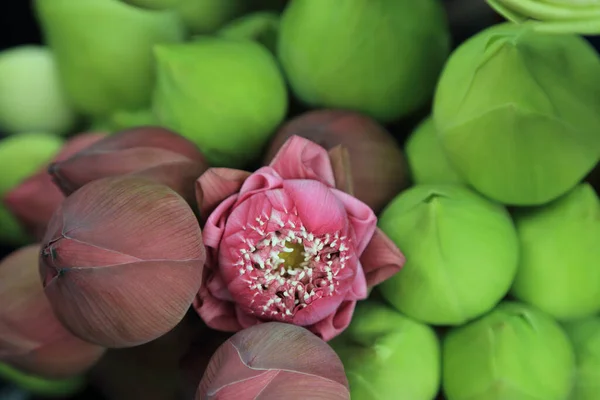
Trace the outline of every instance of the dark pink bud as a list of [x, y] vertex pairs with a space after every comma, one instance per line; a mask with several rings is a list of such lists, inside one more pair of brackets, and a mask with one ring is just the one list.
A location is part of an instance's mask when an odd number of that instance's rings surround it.
[[43, 290], [38, 271], [39, 245], [30, 245], [14, 252], [0, 262], [0, 335], [0, 363], [6, 363], [27, 373], [49, 378], [65, 378], [80, 374], [95, 364], [104, 352], [103, 348], [83, 341], [71, 334], [56, 318]]
[[[167, 185], [176, 190], [180, 187], [186, 187], [186, 193], [180, 193], [193, 202], [193, 181], [208, 167], [202, 154], [194, 144], [180, 135], [166, 129], [158, 127], [141, 127], [126, 130], [106, 138], [65, 160], [51, 165], [49, 171], [55, 182], [67, 196], [88, 182], [106, 177], [134, 174], [139, 174]], [[180, 171], [187, 171], [183, 176]], [[191, 180], [185, 180], [192, 176]]]
[[317, 110], [303, 114], [287, 123], [274, 137], [267, 151], [264, 161], [268, 164], [288, 138], [294, 135], [306, 138], [329, 150], [341, 144], [348, 151], [353, 191], [354, 196], [368, 205], [376, 212], [380, 211], [392, 198], [408, 185], [408, 176], [405, 158], [397, 142], [380, 124], [370, 118], [355, 112], [340, 110]]
[[[54, 185], [46, 167], [24, 181], [5, 195], [3, 201], [8, 209], [19, 221], [31, 236], [38, 240], [43, 237], [47, 225], [54, 212], [63, 200], [65, 195]], [[65, 143], [53, 162], [59, 162], [67, 159], [76, 153], [105, 137], [104, 133], [84, 133], [74, 137]]]
[[304, 399], [343, 400], [350, 399], [347, 381], [342, 363], [334, 351], [324, 342], [306, 329], [297, 326], [281, 323], [272, 322], [251, 327], [237, 333], [223, 344], [213, 356], [201, 381], [195, 400], [226, 399], [248, 400], [253, 399], [274, 399], [299, 400]]
[[146, 343], [163, 335], [179, 323], [184, 316], [201, 284], [205, 253], [199, 224], [192, 210], [182, 197], [168, 187], [143, 178], [125, 176], [100, 179], [86, 185], [65, 199], [51, 220], [42, 245], [40, 269], [46, 293], [59, 319], [76, 335], [88, 341], [110, 347], [128, 347]]

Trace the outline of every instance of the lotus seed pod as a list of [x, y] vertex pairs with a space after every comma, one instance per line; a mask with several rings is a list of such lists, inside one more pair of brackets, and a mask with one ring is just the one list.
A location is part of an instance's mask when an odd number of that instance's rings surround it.
[[379, 226], [404, 253], [407, 261], [402, 271], [380, 285], [380, 290], [383, 297], [402, 313], [417, 320], [434, 325], [453, 325], [462, 324], [491, 310], [508, 292], [516, 272], [518, 257], [518, 241], [515, 228], [507, 211], [501, 206], [460, 185], [417, 185], [397, 196], [380, 215]]
[[407, 115], [425, 104], [430, 98], [449, 50], [449, 34], [441, 2], [434, 0], [348, 0], [341, 2], [337, 0], [295, 0], [289, 3], [282, 16], [277, 54], [295, 95], [309, 106], [349, 109], [362, 112], [383, 122], [388, 122]]
[[152, 50], [155, 44], [181, 41], [184, 37], [184, 27], [174, 11], [149, 11], [123, 3], [119, 0], [90, 0], [74, 2], [70, 0], [35, 0], [35, 6], [45, 39], [55, 55], [60, 74], [70, 101], [77, 110], [87, 115], [96, 116], [104, 116], [121, 109], [129, 109], [133, 110], [149, 106], [151, 94], [155, 78]]
[[567, 194], [549, 204], [535, 208], [518, 210], [514, 217], [521, 248], [521, 255], [518, 269], [512, 290], [513, 295], [524, 302], [532, 304], [560, 320], [565, 320], [588, 316], [600, 312], [600, 247], [598, 243], [600, 236], [600, 200], [592, 187], [586, 183], [577, 186]]
[[262, 44], [273, 53], [275, 53], [277, 39], [279, 27], [280, 17], [277, 13], [271, 12], [256, 12], [237, 19], [231, 22], [218, 31], [219, 36], [235, 39], [245, 39], [254, 40]]
[[0, 52], [0, 128], [6, 132], [11, 133], [40, 131], [57, 134], [67, 133], [73, 126], [77, 116], [68, 101], [62, 88], [53, 54], [48, 48], [40, 46], [20, 46]]
[[540, 399], [549, 400], [563, 400], [567, 399], [573, 385], [573, 375], [575, 371], [575, 357], [573, 349], [565, 332], [550, 316], [532, 307], [512, 302], [503, 302], [487, 315], [464, 326], [458, 327], [449, 332], [442, 345], [442, 388], [448, 400], [484, 400], [495, 399], [528, 400]]
[[41, 133], [23, 133], [0, 140], [0, 171], [3, 171], [0, 180], [0, 243], [16, 245], [26, 243], [29, 239], [23, 228], [18, 221], [6, 207], [3, 203], [5, 197], [9, 192], [38, 171], [42, 166], [46, 165], [61, 148], [63, 141], [59, 136]]
[[287, 108], [287, 97], [285, 83], [274, 58], [263, 46], [257, 43], [223, 38], [204, 37], [192, 43], [158, 46], [155, 51], [158, 64], [158, 81], [154, 96], [154, 111], [161, 124], [183, 135], [198, 145], [212, 166], [241, 167], [258, 158], [276, 128], [284, 118]]
[[428, 116], [413, 132], [408, 139], [405, 145], [405, 151], [411, 174], [412, 179], [415, 184], [440, 184], [453, 183], [460, 184], [464, 181], [458, 174], [448, 160], [439, 142], [437, 131], [433, 119]]
[[370, 300], [358, 303], [351, 323], [347, 330], [329, 343], [341, 358], [349, 381], [351, 397], [355, 399], [387, 399], [402, 398], [414, 400], [432, 400], [438, 392], [441, 378], [441, 369], [440, 346], [436, 333], [428, 326], [412, 320], [400, 314], [387, 306]]
[[189, 32], [193, 34], [206, 34], [214, 32], [231, 20], [241, 15], [246, 9], [248, 4], [247, 0], [179, 0], [179, 4], [177, 10]]
[[127, 3], [139, 7], [152, 10], [161, 10], [170, 9], [175, 7], [181, 4], [183, 0], [121, 0]]
[[514, 205], [537, 205], [546, 203], [569, 191], [590, 172], [600, 158], [600, 95], [600, 58], [594, 49], [583, 38], [573, 35], [557, 35], [538, 33], [529, 29], [526, 25], [502, 24], [483, 31], [462, 44], [451, 56], [440, 79], [434, 103], [434, 118], [440, 141], [450, 162], [461, 176], [479, 192], [502, 203]]
[[487, 0], [488, 4], [507, 19], [516, 23], [527, 23], [529, 27], [537, 31], [553, 33], [575, 33], [585, 35], [600, 35], [600, 4], [595, 0], [580, 0], [576, 1], [570, 0]]
[[565, 324], [565, 330], [570, 339], [574, 349], [577, 367], [573, 389], [570, 400], [596, 400], [600, 391], [600, 317], [596, 316], [575, 321]]

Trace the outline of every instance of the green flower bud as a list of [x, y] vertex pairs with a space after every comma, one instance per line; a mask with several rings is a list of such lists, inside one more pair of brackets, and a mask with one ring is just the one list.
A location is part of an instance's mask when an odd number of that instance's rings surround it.
[[247, 0], [181, 0], [177, 10], [189, 31], [193, 34], [206, 34], [215, 32], [226, 23], [239, 16], [247, 9]]
[[180, 41], [184, 36], [184, 30], [180, 20], [174, 12], [166, 11], [149, 11], [128, 5], [118, 0], [87, 0], [83, 1], [61, 0], [35, 0], [36, 9], [46, 40], [55, 54], [60, 73], [68, 95], [76, 108], [87, 115], [98, 116], [107, 115], [118, 109], [137, 109], [149, 106], [151, 94], [154, 83], [154, 64], [152, 49], [155, 44]]
[[351, 324], [344, 332], [329, 343], [341, 358], [350, 385], [351, 397], [355, 399], [388, 399], [401, 398], [413, 400], [432, 400], [439, 390], [441, 372], [440, 347], [436, 333], [428, 326], [412, 320], [398, 313], [392, 309], [375, 301], [367, 300], [358, 303]]
[[600, 35], [600, 3], [596, 0], [486, 0], [488, 4], [506, 18], [516, 23], [528, 23], [533, 29], [541, 32], [558, 33], [576, 33], [584, 35]]
[[51, 380], [24, 373], [6, 364], [0, 363], [0, 377], [5, 381], [10, 382], [34, 395], [41, 396], [47, 398], [67, 398], [76, 394], [85, 388], [85, 379], [81, 377], [57, 380]]
[[274, 58], [263, 46], [254, 42], [205, 37], [193, 43], [158, 46], [155, 51], [158, 63], [158, 80], [153, 102], [154, 112], [161, 124], [181, 134], [197, 144], [213, 166], [241, 167], [258, 157], [276, 128], [284, 119], [287, 108], [287, 96], [285, 83]]
[[295, 95], [310, 106], [348, 109], [364, 113], [384, 122], [395, 120], [422, 106], [429, 100], [444, 62], [449, 52], [449, 34], [442, 5], [438, 0], [293, 0], [287, 7], [282, 16], [277, 53]]
[[571, 400], [597, 400], [600, 392], [600, 317], [594, 317], [571, 322], [565, 325], [565, 329], [571, 341], [575, 352], [577, 368], [573, 390], [569, 398]]
[[144, 126], [155, 126], [159, 125], [156, 117], [150, 109], [143, 109], [132, 111], [122, 110], [116, 112], [111, 115], [107, 122], [107, 126], [111, 132], [116, 132], [132, 128]]
[[74, 125], [76, 116], [63, 91], [57, 70], [53, 54], [47, 48], [40, 46], [20, 46], [0, 52], [0, 129], [10, 133], [34, 131], [42, 131], [58, 134], [67, 133]]
[[156, 10], [164, 10], [173, 8], [179, 5], [183, 0], [121, 0], [127, 3], [139, 7], [147, 9]]
[[588, 316], [600, 312], [600, 247], [598, 243], [600, 236], [600, 200], [592, 187], [586, 183], [577, 186], [567, 194], [549, 204], [537, 208], [518, 210], [514, 217], [521, 246], [521, 254], [519, 266], [512, 290], [513, 295], [523, 301], [534, 305], [558, 319], [565, 320]]
[[600, 59], [595, 51], [583, 38], [572, 35], [545, 35], [514, 24], [503, 24], [488, 29], [478, 34], [459, 47], [450, 58], [440, 80], [434, 102], [434, 117], [442, 145], [449, 160], [461, 176], [481, 193], [500, 202], [515, 205], [539, 205], [555, 199], [576, 185], [594, 166], [600, 158], [600, 95]]
[[463, 179], [458, 174], [448, 161], [443, 149], [439, 142], [436, 128], [432, 118], [428, 117], [415, 129], [408, 139], [405, 145], [405, 151], [410, 169], [413, 182], [417, 184], [459, 183], [463, 183]]
[[462, 327], [455, 328], [449, 332], [442, 345], [442, 384], [447, 400], [489, 400], [494, 399], [527, 400], [566, 400], [572, 386], [575, 361], [573, 349], [564, 331], [556, 322], [543, 312], [522, 304], [511, 302], [504, 302], [487, 315]]
[[0, 177], [0, 243], [17, 245], [28, 242], [28, 237], [17, 220], [2, 203], [3, 196], [24, 180], [31, 176], [50, 161], [61, 148], [63, 141], [57, 136], [39, 133], [23, 133], [0, 140], [0, 171], [4, 171]]
[[280, 18], [278, 14], [271, 12], [257, 12], [237, 19], [229, 23], [217, 32], [220, 36], [232, 39], [245, 39], [254, 40], [262, 44], [266, 47], [273, 53], [275, 53], [276, 43], [278, 34]]
[[404, 253], [407, 261], [402, 270], [379, 286], [382, 296], [401, 312], [419, 321], [436, 325], [455, 325], [464, 323], [483, 314], [493, 308], [507, 293], [515, 275], [518, 261], [518, 241], [515, 229], [508, 213], [503, 207], [488, 200], [467, 188], [459, 185], [417, 185], [401, 193], [384, 209], [379, 219], [379, 226]]

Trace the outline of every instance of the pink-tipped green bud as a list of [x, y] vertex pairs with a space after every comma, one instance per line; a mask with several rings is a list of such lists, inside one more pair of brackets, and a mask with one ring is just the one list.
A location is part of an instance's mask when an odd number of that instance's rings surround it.
[[65, 199], [51, 220], [43, 242], [40, 260], [40, 271], [47, 296], [58, 318], [75, 334], [83, 339], [109, 347], [127, 347], [146, 343], [165, 334], [181, 321], [200, 287], [205, 254], [200, 227], [192, 210], [182, 197], [166, 186], [149, 180], [135, 177], [117, 177], [97, 180], [86, 185]]

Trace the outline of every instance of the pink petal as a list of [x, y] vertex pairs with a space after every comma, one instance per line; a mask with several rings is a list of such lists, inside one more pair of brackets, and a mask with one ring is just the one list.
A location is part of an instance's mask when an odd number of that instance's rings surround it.
[[234, 303], [226, 301], [220, 300], [212, 296], [207, 288], [203, 286], [194, 300], [193, 307], [198, 314], [202, 319], [206, 325], [213, 329], [222, 331], [235, 332], [241, 330], [242, 326], [238, 323], [235, 312]]
[[239, 191], [246, 179], [250, 176], [249, 172], [240, 170], [225, 168], [210, 168], [199, 177], [196, 183], [196, 187], [202, 191], [203, 195], [203, 203], [198, 205], [201, 215], [205, 218], [210, 214], [217, 205], [233, 194]]
[[347, 221], [347, 215], [343, 204], [329, 187], [318, 181], [312, 180], [287, 180], [283, 182], [283, 188], [291, 197], [295, 203], [299, 216], [307, 230], [316, 235], [331, 234], [337, 231], [346, 232], [348, 226]]
[[355, 250], [358, 255], [361, 255], [373, 236], [377, 223], [377, 217], [370, 207], [356, 198], [348, 194], [336, 189], [331, 190], [344, 205], [355, 234]]
[[295, 135], [289, 138], [279, 150], [269, 165], [277, 171], [282, 178], [287, 179], [315, 179], [331, 187], [335, 187], [335, 179], [328, 153], [324, 148], [311, 141]]
[[296, 312], [293, 318], [293, 324], [301, 326], [307, 326], [315, 324], [322, 320], [326, 319], [333, 315], [340, 306], [344, 302], [346, 293], [318, 299], [306, 307], [301, 309]]
[[227, 289], [226, 285], [219, 273], [213, 269], [214, 273], [210, 275], [206, 281], [206, 286], [211, 295], [217, 299], [225, 301], [233, 301], [231, 295]]
[[310, 330], [319, 336], [325, 341], [328, 341], [338, 335], [347, 328], [350, 323], [356, 305], [356, 301], [344, 301], [334, 314], [332, 314], [323, 320], [309, 327]]
[[211, 213], [207, 220], [202, 232], [204, 245], [218, 250], [221, 241], [227, 219], [231, 211], [231, 208], [237, 199], [237, 195], [235, 194], [220, 203], [216, 209]]
[[371, 241], [366, 248], [360, 259], [365, 273], [368, 287], [372, 287], [384, 281], [392, 276], [402, 268], [406, 260], [405, 257], [394, 243], [378, 227]]
[[275, 170], [270, 167], [263, 167], [251, 174], [251, 175], [244, 183], [240, 191], [240, 196], [238, 200], [238, 204], [244, 201], [255, 194], [265, 191], [274, 189], [281, 188], [283, 180]]
[[235, 310], [236, 308], [236, 313], [239, 324], [245, 329], [250, 327], [256, 325], [260, 324], [261, 322], [259, 319], [254, 316], [245, 313], [239, 305], [236, 305]]
[[362, 300], [366, 299], [368, 295], [366, 277], [362, 267], [359, 263], [352, 285], [350, 292], [347, 295], [346, 300]]

